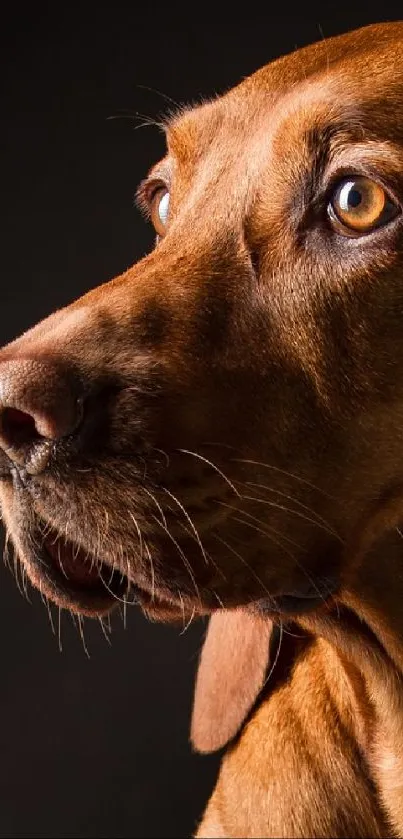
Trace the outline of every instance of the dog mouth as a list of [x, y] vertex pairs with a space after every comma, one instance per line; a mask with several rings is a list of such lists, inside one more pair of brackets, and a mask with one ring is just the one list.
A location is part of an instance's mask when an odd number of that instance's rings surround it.
[[[128, 559], [123, 568], [108, 554], [93, 553], [80, 541], [74, 541], [35, 511], [22, 503], [14, 524], [13, 543], [32, 584], [47, 598], [65, 609], [91, 617], [102, 617], [121, 605], [139, 606], [151, 620], [174, 622], [186, 621], [197, 615], [208, 615], [220, 608], [215, 601], [215, 590], [211, 584], [205, 567], [194, 571], [195, 593], [189, 590], [190, 586], [178, 575], [176, 567], [170, 563], [170, 556], [161, 564], [167, 545], [157, 542], [155, 562], [159, 572], [154, 576], [153, 560], [150, 555], [151, 573], [142, 555], [135, 562]], [[216, 597], [224, 610], [240, 606], [255, 608], [273, 618], [291, 618], [319, 608], [338, 590], [337, 578], [327, 578], [324, 585], [298, 585], [289, 590], [273, 592], [267, 599], [262, 600], [253, 588], [236, 591], [234, 596], [220, 588], [221, 600]]]
[[63, 608], [90, 617], [103, 617], [120, 606], [139, 606], [151, 620], [173, 622], [185, 620], [184, 605], [176, 603], [175, 597], [168, 592], [157, 592], [153, 586], [151, 591], [120, 569], [94, 555], [79, 544], [68, 539], [53, 527], [36, 518], [34, 527], [19, 536], [19, 551], [32, 583], [48, 598]]
[[44, 593], [61, 602], [63, 606], [91, 615], [101, 615], [108, 612], [119, 603], [127, 602], [133, 586], [126, 574], [96, 557], [78, 544], [64, 537], [57, 530], [38, 522], [34, 531], [28, 538], [29, 550], [23, 553], [30, 558], [28, 563], [41, 580]]
[[[150, 619], [179, 622], [184, 619], [183, 609], [170, 598], [158, 595], [155, 591], [151, 594], [121, 570], [102, 560], [77, 543], [68, 539], [58, 531], [39, 519], [24, 540], [23, 551], [24, 560], [33, 584], [54, 602], [72, 611], [91, 617], [101, 617], [111, 612], [120, 604], [140, 606]], [[314, 610], [325, 603], [330, 593], [334, 595], [337, 585], [327, 586], [327, 597], [319, 596], [317, 589], [274, 596], [270, 601], [260, 601], [256, 604], [260, 613], [274, 618], [282, 616], [288, 618]]]

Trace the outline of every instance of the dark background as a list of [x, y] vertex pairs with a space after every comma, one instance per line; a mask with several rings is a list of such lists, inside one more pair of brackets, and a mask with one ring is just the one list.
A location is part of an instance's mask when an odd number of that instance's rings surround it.
[[[252, 3], [236, 14], [235, 4], [224, 12], [222, 22], [200, 17], [203, 6], [188, 6], [189, 18], [175, 17], [170, 9], [145, 3], [141, 10], [132, 2], [101, 7], [33, 4], [25, 9], [18, 5], [1, 20], [0, 38], [1, 250], [0, 309], [0, 345], [47, 314], [128, 267], [152, 246], [152, 232], [132, 206], [136, 185], [164, 150], [163, 137], [156, 127], [139, 125], [173, 107], [163, 96], [188, 103], [220, 93], [273, 58], [308, 43], [373, 21], [397, 18], [391, 3], [382, 3], [383, 16], [369, 16], [356, 9], [349, 14], [328, 4], [325, 12], [309, 14], [309, 2], [299, 20], [288, 13], [256, 12]], [[204, 626], [193, 626], [183, 635], [177, 630], [148, 623], [139, 612], [130, 611], [126, 631], [118, 617], [113, 623], [112, 646], [108, 646], [98, 623], [86, 623], [87, 658], [70, 615], [61, 616], [62, 650], [60, 654], [57, 629], [58, 613], [54, 609], [55, 636], [40, 598], [32, 591], [31, 606], [20, 596], [11, 573], [0, 568], [0, 837], [152, 837], [191, 836], [212, 787], [217, 769], [217, 757], [192, 756], [188, 738], [193, 682]]]

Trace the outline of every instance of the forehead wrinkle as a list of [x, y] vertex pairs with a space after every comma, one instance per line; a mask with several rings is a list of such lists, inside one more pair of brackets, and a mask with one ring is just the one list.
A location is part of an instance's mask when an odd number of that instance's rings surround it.
[[[256, 125], [252, 118], [248, 124], [237, 118], [237, 114], [231, 109], [226, 109], [220, 113], [220, 119], [216, 121], [214, 133], [209, 142], [192, 161], [190, 189], [183, 203], [183, 209], [200, 206], [212, 213], [211, 222], [216, 225], [219, 216], [227, 227], [239, 225], [253, 198], [259, 173], [270, 143], [270, 137], [267, 132], [262, 143], [262, 131], [260, 123]], [[179, 165], [178, 170], [179, 178], [183, 171], [184, 167]]]
[[223, 110], [223, 97], [208, 101], [196, 107], [183, 109], [166, 124], [166, 132], [168, 148], [171, 154], [175, 157], [179, 164], [185, 165], [192, 161], [197, 161], [211, 144], [222, 122]]
[[170, 157], [174, 160], [175, 175], [174, 180], [180, 196], [179, 202], [182, 216], [199, 208], [214, 207], [214, 212], [225, 216], [228, 224], [238, 223], [255, 178], [251, 176], [251, 170], [255, 168], [256, 158], [262, 149], [259, 143], [256, 147], [255, 153], [251, 155], [251, 124], [253, 113], [250, 121], [239, 120], [239, 114], [227, 97], [221, 97], [193, 109], [186, 110], [172, 118], [167, 126], [167, 140]]
[[191, 120], [187, 117], [177, 117], [166, 126], [166, 130], [167, 144], [169, 152], [178, 162], [187, 161], [194, 147], [196, 138], [194, 128]]
[[[374, 119], [371, 110], [382, 111], [379, 100], [384, 99], [384, 109], [392, 99], [396, 110], [396, 124], [402, 117], [398, 114], [399, 104], [403, 109], [403, 67], [401, 59], [401, 48], [403, 44], [403, 23], [397, 28], [382, 24], [365, 27], [356, 39], [356, 33], [340, 36], [310, 45], [301, 50], [281, 57], [255, 72], [226, 94], [225, 99], [237, 109], [243, 109], [246, 119], [254, 111], [258, 111], [261, 119], [273, 136], [277, 127], [289, 116], [299, 122], [305, 106], [307, 122], [315, 120], [321, 109], [327, 109], [329, 121], [350, 119], [358, 134], [365, 128], [366, 135]], [[369, 120], [365, 119], [365, 104], [368, 108]]]
[[[341, 77], [335, 72], [326, 72], [304, 80], [278, 98], [263, 117], [263, 121], [275, 142], [279, 139], [286, 145], [299, 140], [315, 139], [316, 145], [330, 148], [343, 142], [345, 144], [388, 139], [390, 134], [390, 113], [385, 121], [385, 131], [383, 131], [383, 110], [377, 107], [374, 115], [374, 99], [379, 103], [379, 88], [374, 91], [373, 83], [366, 88], [360, 85], [358, 92], [355, 82], [350, 80], [349, 75]], [[385, 81], [385, 110], [390, 99], [390, 86]], [[397, 107], [395, 117], [396, 125], [400, 123], [401, 115]]]

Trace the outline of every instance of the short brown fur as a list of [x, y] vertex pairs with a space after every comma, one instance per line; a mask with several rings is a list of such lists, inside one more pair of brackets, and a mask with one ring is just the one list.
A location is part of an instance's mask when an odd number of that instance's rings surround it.
[[[215, 790], [199, 826], [197, 837], [403, 837], [403, 544], [399, 525], [403, 519], [403, 23], [375, 25], [315, 44], [269, 64], [221, 98], [178, 114], [167, 126], [167, 156], [140, 191], [144, 205], [151, 179], [163, 179], [172, 194], [167, 231], [152, 253], [119, 277], [54, 314], [0, 352], [0, 405], [40, 414], [43, 431], [66, 421], [56, 412], [53, 426], [37, 406], [44, 384], [18, 383], [19, 404], [1, 384], [7, 376], [16, 393], [15, 370], [51, 370], [45, 385], [50, 403], [69, 391], [68, 376], [83, 385], [92, 424], [86, 437], [57, 439], [33, 461], [11, 445], [3, 426], [1, 467], [15, 476], [0, 483], [2, 515], [25, 572], [42, 593], [60, 605], [90, 615], [99, 611], [51, 579], [29, 551], [26, 534], [38, 519], [124, 575], [140, 594], [144, 611], [153, 619], [189, 622], [195, 616], [211, 616], [198, 676], [192, 725], [193, 746], [204, 753], [228, 745]], [[401, 209], [396, 219], [367, 236], [353, 239], [334, 231], [325, 210], [332, 186], [346, 172], [363, 174], [382, 183]], [[310, 613], [301, 606], [309, 584], [324, 598]], [[295, 594], [300, 605], [289, 613], [276, 605]]]

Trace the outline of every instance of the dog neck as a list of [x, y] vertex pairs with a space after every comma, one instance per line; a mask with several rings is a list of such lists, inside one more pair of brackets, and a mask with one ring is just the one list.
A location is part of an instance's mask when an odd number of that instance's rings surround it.
[[403, 834], [403, 579], [403, 542], [398, 529], [393, 528], [386, 537], [376, 542], [365, 555], [365, 561], [355, 563], [347, 588], [329, 610], [303, 617], [299, 622], [300, 626], [310, 634], [320, 639], [337, 651], [341, 663], [350, 680], [354, 672], [364, 685], [364, 693], [357, 696], [357, 707], [351, 710], [356, 719], [356, 731], [360, 731], [360, 720], [368, 719], [367, 707], [371, 709], [370, 730], [365, 755], [384, 808], [398, 836]]

